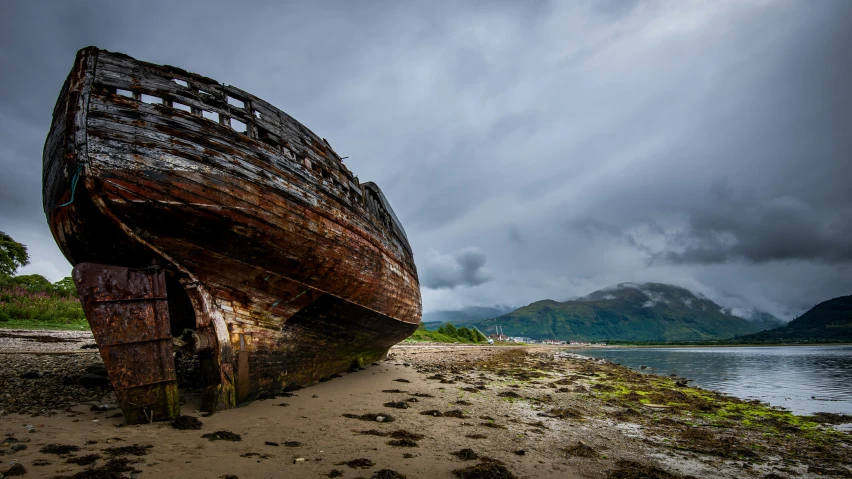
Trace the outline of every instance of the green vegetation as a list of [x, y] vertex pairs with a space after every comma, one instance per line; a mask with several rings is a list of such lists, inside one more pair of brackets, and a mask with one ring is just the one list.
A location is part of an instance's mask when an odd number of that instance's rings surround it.
[[[656, 421], [657, 426], [680, 425], [688, 427], [674, 437], [673, 448], [742, 459], [752, 459], [762, 450], [779, 450], [783, 447], [800, 454], [806, 450], [811, 450], [805, 455], [812, 456], [815, 452], [831, 454], [830, 446], [848, 438], [847, 434], [822, 425], [848, 421], [850, 416], [822, 413], [812, 416], [800, 416], [755, 400], [744, 400], [712, 391], [683, 386], [674, 379], [638, 373], [618, 366], [608, 364], [599, 368], [591, 377], [593, 394], [608, 405], [623, 408], [620, 419], [638, 421], [643, 409], [667, 417], [666, 422]], [[714, 431], [739, 430], [739, 437], [732, 436], [722, 437]], [[755, 444], [757, 437], [762, 444]]]
[[29, 257], [27, 249], [23, 244], [17, 242], [4, 232], [0, 231], [0, 278], [6, 278], [14, 275], [18, 268], [29, 264]]
[[8, 278], [0, 282], [0, 328], [48, 329], [79, 329], [84, 330], [89, 328], [81, 305], [76, 296], [76, 290], [69, 291], [67, 284], [72, 279], [66, 278], [53, 284], [39, 275], [27, 275]]
[[852, 296], [842, 296], [821, 303], [789, 323], [782, 327], [737, 338], [738, 341], [746, 343], [774, 343], [785, 342], [808, 343], [833, 342], [852, 342]]
[[29, 263], [29, 255], [25, 246], [16, 242], [7, 234], [0, 232], [0, 328], [48, 329], [89, 329], [88, 325], [77, 295], [76, 288], [71, 278], [67, 277], [55, 283], [51, 283], [43, 276], [35, 274], [14, 276], [18, 268]]
[[500, 325], [505, 334], [540, 339], [557, 339], [587, 341], [654, 341], [673, 342], [714, 341], [752, 333], [781, 325], [780, 321], [766, 314], [760, 315], [756, 320], [750, 321], [727, 313], [717, 304], [706, 298], [697, 296], [685, 289], [665, 284], [649, 283], [640, 285], [626, 284], [593, 293], [585, 298], [563, 302], [548, 300], [538, 301], [497, 318], [473, 323], [483, 331], [494, 330], [494, 325]]
[[473, 344], [487, 342], [487, 338], [476, 330], [463, 327], [457, 328], [453, 325], [449, 323], [442, 326], [438, 329], [434, 331], [428, 331], [422, 323], [418, 328], [406, 341], [411, 342], [427, 342], [458, 343]]
[[[772, 457], [782, 456], [785, 463], [804, 465], [821, 477], [848, 477], [848, 473], [837, 466], [850, 463], [852, 434], [826, 426], [851, 422], [852, 416], [842, 414], [818, 413], [811, 416], [802, 416], [753, 400], [747, 400], [685, 385], [682, 379], [642, 373], [611, 363], [569, 358], [558, 360], [546, 353], [514, 348], [474, 362], [470, 367], [479, 374], [485, 371], [497, 376], [502, 385], [513, 387], [497, 394], [509, 400], [516, 395], [523, 401], [534, 401], [543, 406], [554, 403], [538, 415], [567, 421], [574, 427], [592, 418], [605, 419], [641, 427], [642, 441], [655, 446], [742, 462], [746, 468], [767, 464]], [[571, 447], [564, 451], [570, 455], [593, 457], [600, 452], [593, 449]], [[624, 477], [676, 477], [667, 475], [643, 473]], [[549, 393], [526, 396], [532, 391], [546, 386]]]

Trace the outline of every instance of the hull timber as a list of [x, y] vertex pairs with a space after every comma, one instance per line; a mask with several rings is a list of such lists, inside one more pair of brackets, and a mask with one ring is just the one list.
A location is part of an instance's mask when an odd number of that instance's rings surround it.
[[[309, 383], [383, 356], [388, 348], [414, 331], [420, 322], [421, 306], [418, 277], [407, 237], [381, 190], [374, 183], [360, 183], [326, 142], [282, 111], [241, 90], [177, 68], [140, 62], [127, 56], [90, 47], [80, 51], [57, 101], [43, 159], [43, 202], [49, 226], [60, 249], [75, 267], [75, 279], [92, 328], [112, 328], [86, 306], [102, 289], [84, 287], [107, 279], [113, 267], [140, 269], [156, 265], [165, 273], [166, 314], [142, 317], [142, 321], [160, 321], [172, 337], [186, 332], [196, 341], [175, 341], [200, 357], [205, 410], [227, 408], [266, 393]], [[106, 336], [94, 331], [105, 360]]]

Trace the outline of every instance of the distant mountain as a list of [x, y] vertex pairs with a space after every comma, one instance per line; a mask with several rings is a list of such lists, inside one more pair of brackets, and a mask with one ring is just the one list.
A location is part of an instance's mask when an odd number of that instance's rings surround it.
[[790, 342], [852, 342], [852, 296], [843, 296], [820, 303], [802, 315], [781, 327], [737, 338], [744, 341], [767, 342], [781, 341]]
[[768, 313], [764, 312], [756, 312], [752, 317], [748, 319], [758, 331], [768, 330], [776, 328], [782, 327], [787, 323]]
[[505, 306], [504, 307], [497, 306], [493, 307], [467, 307], [460, 310], [455, 310], [437, 311], [423, 314], [422, 321], [425, 327], [430, 330], [435, 329], [446, 323], [451, 323], [457, 326], [462, 326], [468, 323], [480, 321], [486, 319], [495, 318], [513, 310], [513, 308]]
[[554, 339], [592, 341], [695, 341], [725, 339], [756, 332], [784, 324], [767, 313], [759, 313], [753, 322], [727, 313], [721, 306], [706, 298], [698, 296], [686, 289], [671, 285], [656, 283], [635, 284], [623, 283], [616, 286], [597, 291], [576, 300], [561, 302], [550, 300], [539, 301], [493, 319], [472, 323], [487, 334], [494, 333], [498, 324], [507, 335], [528, 337], [534, 339]]

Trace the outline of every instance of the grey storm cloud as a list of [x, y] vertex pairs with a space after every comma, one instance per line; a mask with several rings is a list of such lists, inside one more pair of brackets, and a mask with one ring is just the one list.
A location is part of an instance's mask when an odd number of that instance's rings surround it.
[[5, 0], [0, 7], [0, 189], [0, 229], [29, 246], [33, 263], [20, 271], [60, 279], [71, 271], [47, 229], [41, 204], [41, 152], [56, 98], [78, 49], [92, 44], [151, 62], [174, 65], [244, 89], [281, 108], [330, 142], [359, 179], [380, 184], [407, 232], [421, 276], [425, 311], [471, 306], [518, 306], [546, 298], [562, 300], [622, 282], [662, 282], [688, 287], [729, 308], [760, 309], [789, 318], [823, 300], [852, 292], [850, 238], [852, 158], [852, 55], [852, 2], [844, 0], [809, 2], [642, 0], [499, 2], [225, 2], [149, 2]]
[[461, 286], [478, 286], [492, 279], [492, 273], [485, 267], [486, 255], [477, 248], [466, 248], [450, 254], [440, 254], [434, 253], [427, 258], [421, 269], [422, 281], [424, 287], [436, 289], [451, 289]]
[[759, 263], [771, 261], [817, 261], [827, 263], [852, 262], [852, 208], [828, 209], [816, 206], [793, 196], [786, 196], [763, 198], [752, 192], [734, 192], [723, 183], [713, 188], [708, 202], [690, 212], [686, 231], [671, 239], [677, 249], [666, 251], [661, 256], [666, 260], [678, 263], [721, 263], [731, 261], [745, 261]]

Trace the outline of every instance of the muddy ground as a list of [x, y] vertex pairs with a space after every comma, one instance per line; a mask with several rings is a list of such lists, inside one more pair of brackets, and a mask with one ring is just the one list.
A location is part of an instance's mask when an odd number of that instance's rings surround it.
[[832, 416], [803, 418], [757, 404], [678, 384], [678, 379], [641, 374], [609, 363], [581, 358], [548, 347], [396, 346], [385, 361], [281, 397], [259, 401], [207, 417], [197, 411], [199, 397], [191, 391], [183, 391], [183, 430], [166, 423], [125, 427], [111, 390], [82, 387], [73, 380], [100, 363], [97, 353], [79, 349], [86, 340], [66, 344], [69, 355], [52, 348], [49, 354], [0, 350], [0, 473], [25, 471], [23, 477], [74, 478], [147, 477], [252, 478], [261, 477], [426, 478], [574, 477], [607, 478], [756, 477], [852, 477], [852, 437], [825, 424], [841, 420]]

